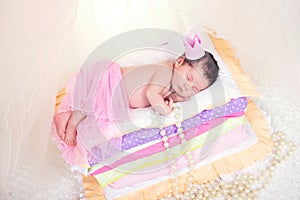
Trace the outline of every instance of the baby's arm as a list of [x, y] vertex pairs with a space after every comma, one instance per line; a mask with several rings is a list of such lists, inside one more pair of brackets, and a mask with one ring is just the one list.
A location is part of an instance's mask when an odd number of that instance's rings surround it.
[[168, 104], [165, 101], [163, 97], [160, 93], [162, 90], [162, 86], [154, 84], [150, 84], [147, 90], [147, 92], [146, 94], [149, 102], [154, 110], [158, 112], [163, 115], [167, 115], [172, 111], [173, 105], [173, 101], [171, 98]]
[[173, 72], [169, 69], [165, 67], [160, 67], [159, 69], [158, 67], [152, 77], [147, 89], [146, 94], [147, 98], [153, 109], [163, 115], [167, 115], [172, 111], [173, 107], [173, 100], [169, 100], [167, 104], [161, 93], [165, 87], [169, 84], [169, 78], [171, 78], [171, 73]]

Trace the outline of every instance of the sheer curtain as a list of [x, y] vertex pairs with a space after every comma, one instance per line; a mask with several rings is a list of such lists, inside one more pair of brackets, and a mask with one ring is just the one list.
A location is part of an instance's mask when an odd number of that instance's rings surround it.
[[[296, 0], [269, 0], [261, 1], [257, 0], [247, 1], [229, 0], [225, 1], [213, 0], [209, 1], [199, 0], [182, 1], [178, 0], [147, 0], [143, 1], [135, 0], [123, 0], [101, 1], [96, 0], [76, 1], [13, 1], [0, 1], [0, 50], [1, 88], [0, 99], [1, 103], [0, 150], [0, 199], [77, 199], [79, 194], [80, 186], [72, 173], [61, 158], [57, 149], [50, 137], [50, 123], [53, 115], [56, 93], [79, 68], [88, 55], [100, 44], [111, 37], [123, 32], [139, 28], [160, 28], [183, 32], [193, 24], [197, 24], [214, 29], [222, 36], [230, 40], [245, 70], [253, 77], [262, 93], [266, 95], [269, 90], [262, 86], [269, 85], [278, 89], [279, 94], [288, 99], [289, 105], [298, 106], [300, 79], [299, 55], [300, 49], [300, 3]], [[288, 133], [292, 136], [300, 128], [296, 121], [289, 126]], [[296, 164], [285, 170], [295, 170], [299, 165], [299, 159]], [[283, 128], [286, 124], [284, 120], [278, 129]], [[282, 188], [278, 187], [279, 192], [283, 192]], [[294, 120], [300, 118], [294, 115]]]

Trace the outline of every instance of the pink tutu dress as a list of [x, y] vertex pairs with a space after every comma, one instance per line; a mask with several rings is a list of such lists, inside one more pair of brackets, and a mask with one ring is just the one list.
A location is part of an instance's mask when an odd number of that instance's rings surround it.
[[77, 125], [77, 146], [69, 146], [58, 137], [54, 122], [52, 122], [52, 132], [54, 140], [58, 143], [58, 147], [62, 154], [62, 156], [66, 162], [73, 166], [88, 167], [88, 155], [94, 155], [101, 156], [101, 160], [107, 156], [107, 154], [116, 153], [121, 151], [121, 137], [117, 137], [109, 131], [111, 125], [117, 125], [121, 123], [130, 121], [128, 99], [120, 67], [118, 64], [109, 60], [100, 60], [94, 63], [83, 65], [80, 71], [71, 78], [66, 85], [66, 94], [59, 105], [57, 113], [77, 110], [87, 115], [88, 116]]

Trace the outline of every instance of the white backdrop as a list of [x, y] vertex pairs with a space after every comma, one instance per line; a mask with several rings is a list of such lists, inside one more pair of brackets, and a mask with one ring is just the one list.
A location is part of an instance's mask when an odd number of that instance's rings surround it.
[[[0, 0], [0, 7], [0, 102], [0, 199], [58, 199], [69, 200], [78, 199], [79, 185], [60, 156], [55, 144], [51, 141], [49, 133], [56, 93], [66, 82], [71, 75], [79, 69], [81, 64], [89, 54], [102, 42], [117, 34], [138, 28], [161, 28], [182, 32], [195, 23], [215, 29], [222, 36], [230, 40], [246, 72], [250, 74], [259, 91], [264, 97], [260, 102], [261, 106], [272, 118], [272, 123], [275, 131], [283, 130], [298, 146], [300, 144], [299, 135], [300, 127], [299, 123], [300, 69], [300, 1], [296, 0], [209, 0], [127, 0], [99, 1], [95, 0], [77, 1], [63, 1], [59, 0], [45, 1], [30, 0], [26, 1], [8, 1]], [[270, 186], [260, 195], [260, 199], [299, 199], [299, 166], [299, 148], [277, 171]]]

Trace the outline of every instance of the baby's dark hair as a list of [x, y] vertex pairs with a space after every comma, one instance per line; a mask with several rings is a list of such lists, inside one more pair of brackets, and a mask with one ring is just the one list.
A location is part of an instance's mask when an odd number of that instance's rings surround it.
[[[214, 57], [210, 52], [205, 51], [205, 55], [199, 59], [195, 60], [190, 60], [186, 58], [184, 62], [187, 62], [194, 66], [198, 63], [201, 62], [203, 62], [202, 68], [203, 66], [204, 75], [208, 82], [208, 87], [212, 85], [216, 80], [218, 76], [219, 71], [219, 67], [217, 62]], [[185, 56], [185, 54], [182, 55]]]

